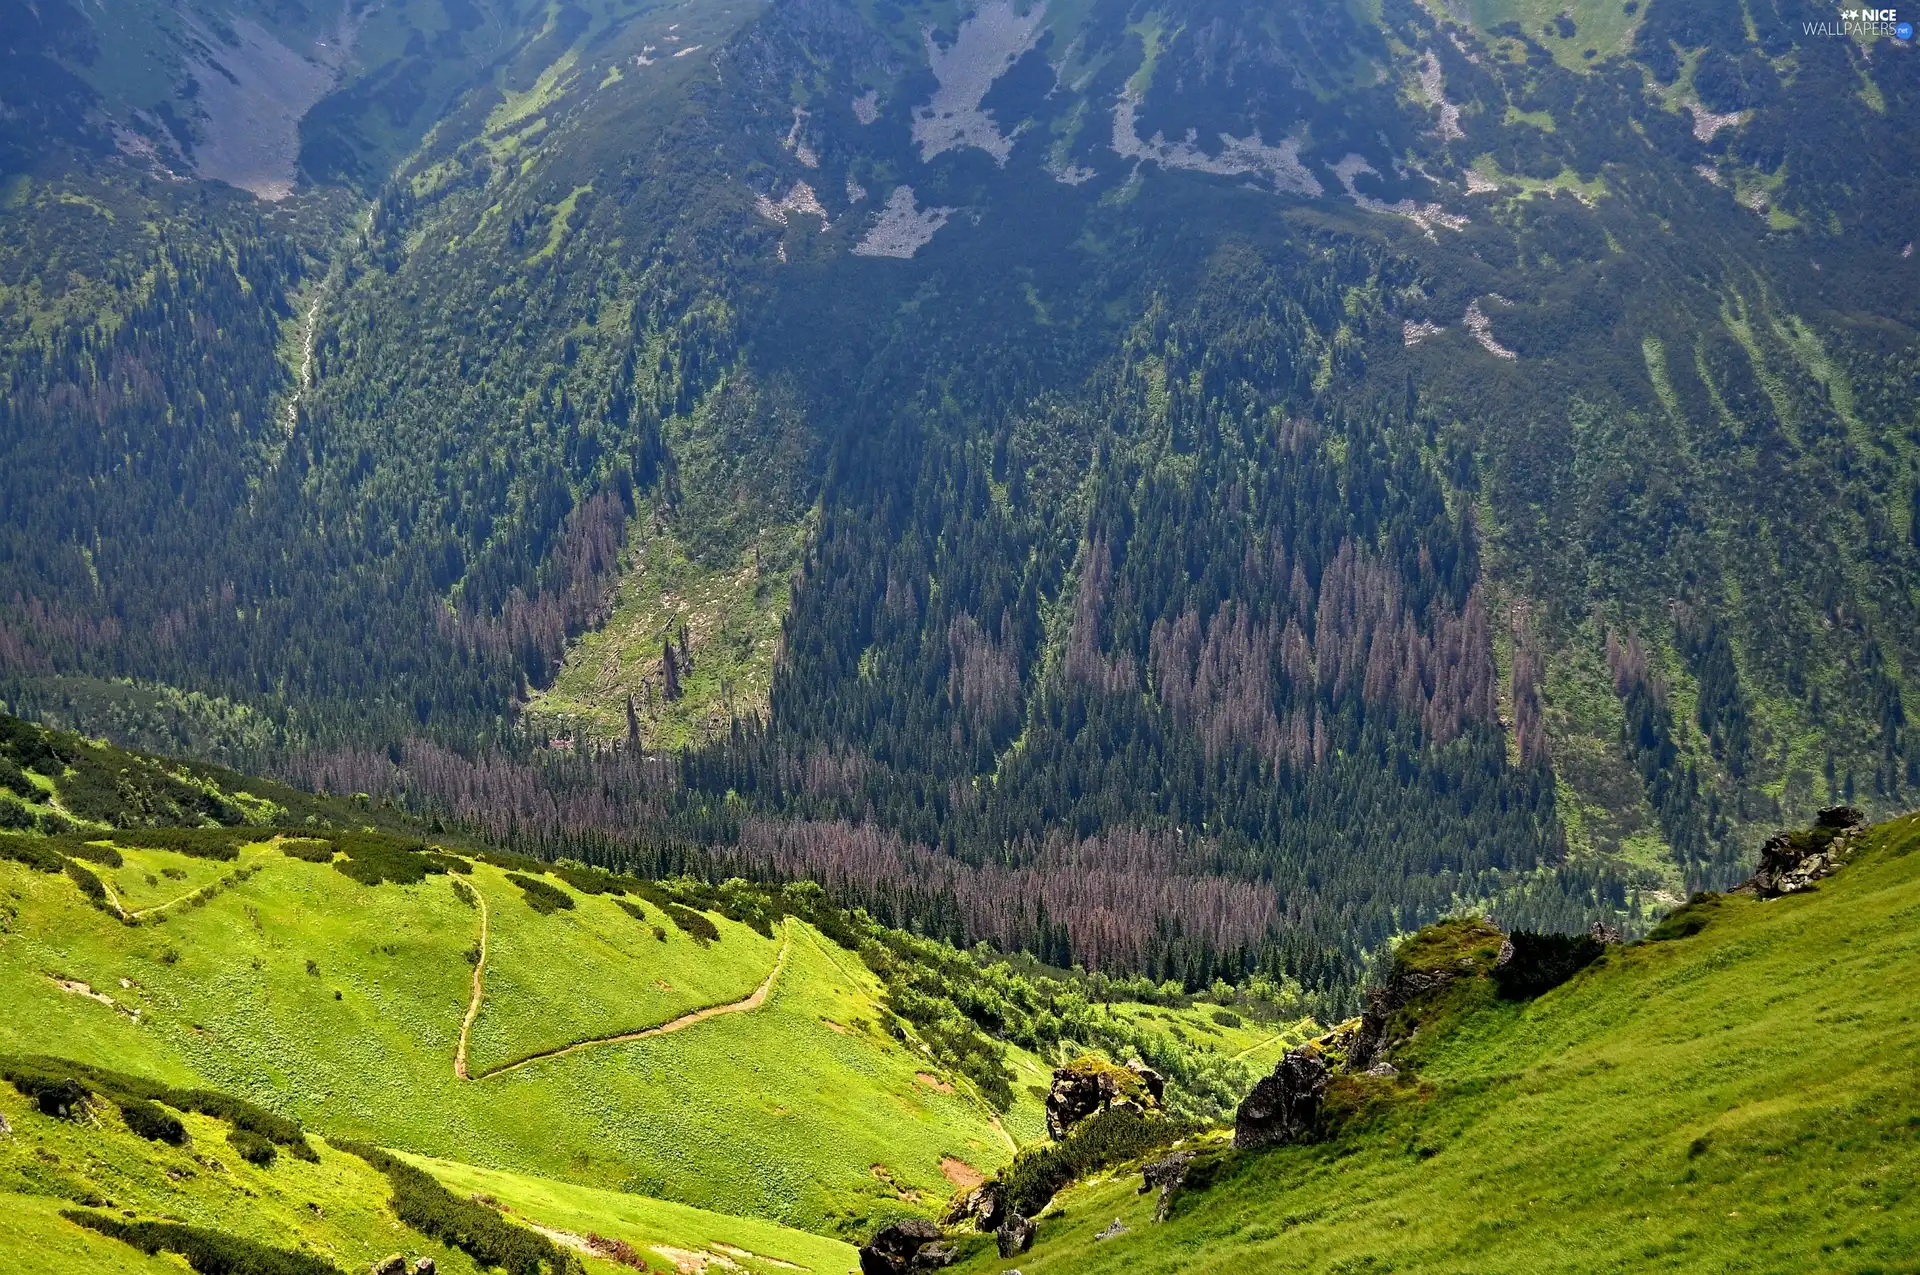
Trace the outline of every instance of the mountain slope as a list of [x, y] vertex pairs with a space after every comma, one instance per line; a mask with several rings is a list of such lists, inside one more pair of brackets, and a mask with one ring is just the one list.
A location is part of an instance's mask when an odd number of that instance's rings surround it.
[[933, 933], [1201, 984], [1258, 967], [1338, 986], [1388, 937], [1471, 897], [1526, 922], [1626, 921], [1737, 878], [1762, 828], [1841, 796], [1891, 810], [1920, 777], [1907, 732], [1920, 558], [1914, 413], [1911, 60], [1891, 39], [1807, 36], [1807, 7], [1472, 8], [1471, 23], [1421, 8], [1177, 3], [894, 7], [793, 0], [767, 7], [517, 9], [501, 45], [409, 53], [471, 78], [418, 144], [355, 194], [324, 175], [260, 218], [253, 204], [104, 161], [43, 168], [8, 187], [7, 548], [0, 558], [0, 675], [11, 707], [134, 737], [167, 705], [180, 743], [345, 791], [388, 792], [555, 854], [583, 840], [643, 864], [664, 843], [763, 872], [802, 872]]
[[[1239, 1154], [1206, 1187], [1182, 1192], [1164, 1224], [1132, 1171], [1064, 1193], [1041, 1221], [1039, 1244], [1016, 1261], [1023, 1272], [1302, 1270], [1891, 1270], [1910, 1262], [1920, 1155], [1914, 1112], [1911, 925], [1920, 896], [1920, 816], [1877, 827], [1848, 866], [1811, 893], [1770, 900], [1715, 896], [1690, 908], [1704, 928], [1670, 921], [1666, 939], [1618, 948], [1571, 982], [1531, 1002], [1500, 1001], [1484, 983], [1396, 1055], [1400, 1077], [1380, 1083], [1330, 1142]], [[960, 1269], [1000, 1271], [1010, 1263], [981, 1257]], [[1117, 1215], [1127, 1233], [1096, 1237]]]

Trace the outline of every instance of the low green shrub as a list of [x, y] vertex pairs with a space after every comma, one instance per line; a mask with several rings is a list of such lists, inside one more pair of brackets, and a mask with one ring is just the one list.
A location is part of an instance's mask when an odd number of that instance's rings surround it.
[[1060, 1190], [1075, 1181], [1159, 1150], [1194, 1132], [1194, 1127], [1184, 1122], [1122, 1108], [1104, 1111], [1078, 1124], [1065, 1140], [1026, 1148], [994, 1176], [1010, 1208], [1029, 1218], [1042, 1210]]
[[1723, 896], [1708, 892], [1695, 892], [1687, 903], [1667, 914], [1646, 936], [1648, 942], [1669, 941], [1689, 937], [1698, 933], [1708, 925], [1723, 902]]
[[1506, 963], [1495, 968], [1493, 978], [1502, 998], [1515, 1000], [1536, 997], [1564, 983], [1603, 955], [1605, 946], [1588, 934], [1556, 934], [1517, 930], [1507, 936], [1512, 952]]
[[98, 905], [105, 906], [107, 897], [104, 885], [97, 875], [74, 860], [68, 859], [63, 862], [63, 870], [79, 889], [84, 896]]
[[168, 851], [193, 857], [218, 861], [232, 861], [237, 859], [241, 846], [265, 840], [270, 834], [263, 830], [244, 828], [140, 828], [114, 832], [113, 841], [121, 847]]
[[1210, 1017], [1213, 1022], [1220, 1026], [1230, 1028], [1240, 1028], [1245, 1021], [1239, 1014], [1227, 1009], [1221, 1008], [1213, 1011]]
[[70, 1091], [57, 1089], [62, 1084], [75, 1086], [82, 1094], [99, 1093], [120, 1104], [141, 1100], [220, 1119], [236, 1129], [247, 1129], [304, 1161], [317, 1162], [317, 1156], [297, 1122], [231, 1095], [209, 1089], [179, 1089], [158, 1081], [120, 1073], [71, 1060], [41, 1056], [0, 1058], [0, 1078], [12, 1083], [23, 1095], [35, 1097], [42, 1092], [57, 1091], [70, 1096]]
[[702, 913], [672, 902], [667, 902], [660, 907], [668, 918], [698, 945], [704, 947], [720, 938], [719, 931], [710, 918]]
[[174, 1114], [148, 1099], [128, 1097], [119, 1101], [121, 1113], [130, 1130], [140, 1137], [177, 1146], [185, 1142], [187, 1134], [184, 1125]]
[[71, 1222], [131, 1246], [150, 1256], [163, 1252], [180, 1255], [192, 1270], [203, 1275], [343, 1275], [337, 1266], [310, 1254], [275, 1248], [218, 1231], [176, 1223], [125, 1221], [107, 1214], [65, 1209], [61, 1215]]
[[39, 789], [27, 776], [24, 770], [9, 757], [0, 753], [0, 790], [10, 791], [30, 800], [39, 800]]
[[249, 1162], [263, 1168], [271, 1166], [277, 1158], [277, 1148], [273, 1142], [251, 1129], [235, 1126], [228, 1132], [227, 1141], [236, 1153]]
[[444, 873], [447, 869], [430, 861], [424, 843], [372, 833], [342, 833], [333, 838], [334, 844], [346, 857], [333, 863], [335, 870], [364, 885], [377, 886], [388, 880], [401, 885], [417, 884], [430, 873]]
[[0, 831], [24, 831], [32, 829], [36, 826], [36, 817], [23, 804], [11, 797], [0, 796]]
[[536, 874], [542, 874], [548, 871], [551, 865], [539, 859], [502, 850], [491, 849], [478, 852], [473, 856], [479, 861], [504, 870]]
[[471, 1199], [456, 1196], [427, 1173], [371, 1145], [338, 1139], [333, 1145], [360, 1158], [387, 1176], [393, 1191], [392, 1208], [401, 1221], [427, 1235], [466, 1252], [482, 1267], [502, 1267], [511, 1275], [569, 1275], [582, 1269], [577, 1260], [543, 1235], [511, 1223], [494, 1210]]
[[559, 910], [570, 910], [576, 907], [574, 898], [563, 890], [543, 880], [517, 873], [509, 873], [506, 878], [523, 891], [523, 896], [530, 907], [539, 914], [548, 915]]
[[61, 1077], [29, 1069], [6, 1067], [0, 1073], [22, 1096], [32, 1100], [42, 1114], [57, 1118], [78, 1118], [83, 1112], [92, 1092], [72, 1077]]
[[15, 861], [42, 872], [55, 873], [62, 871], [66, 861], [64, 856], [44, 838], [0, 831], [0, 858]]
[[546, 870], [583, 894], [592, 895], [612, 894], [617, 896], [626, 893], [626, 885], [622, 879], [602, 869], [577, 864], [561, 862], [548, 866]]
[[332, 862], [338, 852], [332, 841], [303, 838], [283, 840], [279, 846], [284, 855], [306, 862], [316, 864], [327, 864]]
[[125, 861], [118, 848], [110, 844], [73, 841], [66, 845], [66, 852], [72, 857], [99, 864], [106, 867], [116, 869], [123, 867]]

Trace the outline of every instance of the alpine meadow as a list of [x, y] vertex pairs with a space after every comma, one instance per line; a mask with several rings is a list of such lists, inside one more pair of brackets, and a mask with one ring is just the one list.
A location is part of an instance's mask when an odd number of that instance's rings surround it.
[[1686, 1271], [1920, 1273], [1920, 549], [1920, 57], [1909, 12], [1754, 0], [0, 0], [0, 1271], [275, 1275], [777, 1275]]

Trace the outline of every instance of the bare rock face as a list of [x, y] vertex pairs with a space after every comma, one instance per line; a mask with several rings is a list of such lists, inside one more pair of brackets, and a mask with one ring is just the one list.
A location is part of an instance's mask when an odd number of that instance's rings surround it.
[[1064, 1139], [1073, 1127], [1083, 1121], [1106, 1110], [1129, 1109], [1143, 1113], [1159, 1106], [1165, 1083], [1158, 1073], [1137, 1062], [1126, 1068], [1119, 1067], [1090, 1056], [1055, 1070], [1045, 1107], [1049, 1133], [1056, 1140]]
[[974, 1188], [961, 1197], [946, 1219], [949, 1224], [972, 1223], [979, 1232], [988, 1233], [996, 1232], [1008, 1218], [1008, 1210], [1002, 1188], [996, 1181], [989, 1180]]
[[1743, 887], [1765, 899], [1810, 890], [1816, 882], [1834, 873], [1849, 858], [1866, 823], [1865, 815], [1855, 807], [1837, 806], [1819, 810], [1813, 829], [1775, 833], [1762, 846], [1759, 865], [1754, 877]]
[[1425, 928], [1397, 951], [1391, 978], [1369, 993], [1367, 1007], [1348, 1050], [1342, 1071], [1349, 1073], [1367, 1073], [1417, 1026], [1422, 1003], [1434, 998], [1458, 980], [1475, 978], [1491, 972], [1492, 959], [1507, 937], [1489, 922], [1478, 918], [1453, 918]]
[[935, 1269], [951, 1264], [957, 1255], [954, 1245], [941, 1240], [938, 1226], [924, 1219], [909, 1219], [881, 1230], [859, 1253], [861, 1275], [909, 1275], [913, 1272]]
[[1165, 1082], [1161, 1074], [1138, 1059], [1134, 1059], [1127, 1064], [1128, 1070], [1140, 1079], [1151, 1098], [1154, 1105], [1158, 1105], [1163, 1101]]
[[1388, 1045], [1388, 1025], [1395, 1013], [1414, 1001], [1443, 989], [1455, 981], [1456, 973], [1448, 968], [1398, 973], [1387, 985], [1370, 992], [1367, 1010], [1349, 1047], [1346, 1071], [1364, 1072], [1378, 1062]]
[[371, 1275], [405, 1275], [407, 1266], [404, 1255], [397, 1253], [393, 1253], [373, 1264], [371, 1268]]
[[1540, 995], [1565, 982], [1599, 958], [1605, 945], [1590, 934], [1566, 935], [1516, 930], [1508, 935], [1502, 945], [1493, 970], [1493, 976], [1501, 996], [1508, 999], [1525, 999]]
[[1193, 1157], [1190, 1152], [1177, 1151], [1144, 1166], [1141, 1193], [1157, 1189], [1159, 1193], [1155, 1216], [1156, 1222], [1164, 1222], [1181, 1187], [1185, 1184]]
[[1315, 1047], [1305, 1046], [1288, 1051], [1269, 1075], [1258, 1082], [1236, 1111], [1234, 1147], [1245, 1149], [1302, 1141], [1313, 1132], [1332, 1071]]
[[1014, 1212], [1010, 1215], [1004, 1224], [996, 1230], [995, 1236], [1000, 1258], [1006, 1259], [1027, 1251], [1032, 1247], [1038, 1228], [1037, 1223]]
[[1623, 942], [1622, 932], [1616, 927], [1604, 921], [1595, 920], [1589, 928], [1589, 937], [1604, 947], [1618, 945]]

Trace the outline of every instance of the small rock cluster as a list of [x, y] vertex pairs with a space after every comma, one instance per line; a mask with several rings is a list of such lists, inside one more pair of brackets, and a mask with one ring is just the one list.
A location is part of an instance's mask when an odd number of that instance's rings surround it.
[[1856, 808], [1842, 805], [1819, 810], [1812, 832], [1779, 832], [1770, 837], [1762, 846], [1758, 870], [1745, 887], [1764, 899], [1808, 890], [1818, 881], [1833, 874], [1852, 854], [1856, 840], [1867, 824], [1864, 814]]
[[978, 1232], [994, 1234], [1001, 1257], [1006, 1258], [1029, 1251], [1037, 1233], [1037, 1223], [1009, 1207], [1001, 1184], [990, 1180], [975, 1188], [962, 1197], [946, 1219], [950, 1225], [971, 1223]]
[[1030, 1250], [1037, 1234], [1038, 1226], [1034, 1220], [1022, 1216], [1016, 1212], [1009, 1215], [1006, 1221], [995, 1231], [996, 1245], [1001, 1258], [1005, 1259]]
[[861, 1275], [902, 1275], [939, 1269], [952, 1264], [958, 1258], [955, 1245], [942, 1239], [940, 1230], [932, 1221], [915, 1218], [898, 1223], [881, 1230], [859, 1253]]
[[1155, 1222], [1164, 1222], [1180, 1189], [1186, 1182], [1193, 1159], [1193, 1153], [1185, 1151], [1177, 1151], [1146, 1165], [1143, 1170], [1143, 1183], [1139, 1193], [1157, 1189], [1159, 1194], [1156, 1204]]
[[399, 1253], [394, 1253], [372, 1264], [371, 1275], [406, 1275], [410, 1272], [414, 1275], [434, 1275], [436, 1268], [435, 1260], [431, 1257], [421, 1256], [410, 1267], [405, 1256]]
[[[1246, 1149], [1304, 1140], [1314, 1130], [1332, 1070], [1315, 1041], [1286, 1052], [1271, 1074], [1261, 1079], [1236, 1111], [1234, 1147]], [[1163, 1188], [1162, 1207], [1170, 1207], [1169, 1192]]]
[[1129, 1109], [1143, 1114], [1150, 1108], [1160, 1106], [1164, 1092], [1164, 1079], [1155, 1071], [1136, 1060], [1123, 1069], [1094, 1059], [1084, 1059], [1054, 1071], [1052, 1085], [1046, 1100], [1046, 1116], [1049, 1133], [1055, 1140], [1064, 1139], [1073, 1126], [1103, 1111]]

